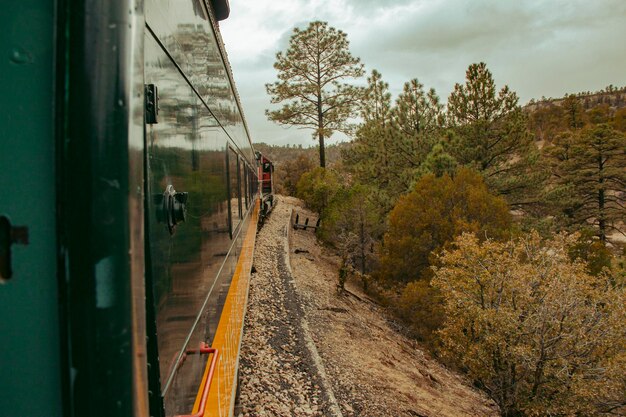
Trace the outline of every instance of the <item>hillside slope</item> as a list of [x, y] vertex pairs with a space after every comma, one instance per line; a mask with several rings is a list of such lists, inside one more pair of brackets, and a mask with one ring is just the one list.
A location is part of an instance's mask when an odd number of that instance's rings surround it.
[[292, 198], [280, 198], [280, 202], [259, 234], [255, 256], [255, 272], [252, 279], [241, 360], [239, 415], [250, 416], [498, 416], [497, 407], [482, 393], [473, 388], [460, 376], [448, 370], [426, 354], [420, 347], [391, 328], [380, 308], [363, 294], [355, 283], [347, 282], [348, 293], [338, 295], [336, 289], [339, 259], [318, 245], [312, 231], [293, 230], [288, 227], [290, 211], [295, 208], [302, 217], [315, 217], [301, 207], [300, 201]]

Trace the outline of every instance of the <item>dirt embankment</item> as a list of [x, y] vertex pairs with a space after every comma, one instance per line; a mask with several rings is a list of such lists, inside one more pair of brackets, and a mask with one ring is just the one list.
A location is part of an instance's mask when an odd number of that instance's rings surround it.
[[304, 217], [315, 217], [302, 208], [299, 200], [281, 197], [279, 203], [258, 236], [254, 265], [256, 270], [252, 277], [241, 358], [240, 399], [236, 415], [251, 416], [429, 416], [499, 416], [497, 408], [484, 394], [471, 387], [464, 378], [448, 370], [424, 352], [415, 343], [399, 334], [388, 325], [384, 312], [361, 291], [357, 283], [347, 282], [348, 293], [339, 296], [336, 290], [339, 258], [318, 245], [312, 231], [289, 230], [290, 242], [287, 237], [290, 210], [295, 209]]

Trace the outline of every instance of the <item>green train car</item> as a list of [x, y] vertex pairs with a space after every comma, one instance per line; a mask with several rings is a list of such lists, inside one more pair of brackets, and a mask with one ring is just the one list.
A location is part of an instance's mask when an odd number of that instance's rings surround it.
[[218, 22], [230, 15], [228, 0], [8, 0], [3, 2], [0, 77], [2, 81], [0, 137], [0, 328], [0, 416], [54, 417], [59, 416], [227, 416], [233, 414], [240, 344], [260, 201], [258, 164], [221, 39]]

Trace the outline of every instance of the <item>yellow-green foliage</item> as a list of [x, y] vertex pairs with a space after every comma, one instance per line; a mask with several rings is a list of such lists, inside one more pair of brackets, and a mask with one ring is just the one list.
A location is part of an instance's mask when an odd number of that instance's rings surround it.
[[341, 185], [338, 176], [334, 171], [319, 167], [303, 174], [297, 184], [297, 197], [303, 200], [310, 209], [321, 214], [340, 189]]
[[468, 372], [500, 406], [504, 416], [590, 416], [626, 413], [626, 325], [626, 298], [623, 288], [614, 287], [612, 278], [604, 274], [589, 275], [583, 262], [571, 260], [569, 254], [578, 236], [559, 235], [550, 240], [542, 240], [536, 232], [516, 240], [502, 243], [491, 240], [481, 242], [474, 234], [464, 234], [455, 240], [455, 250], [444, 252], [431, 283], [442, 292], [446, 317], [441, 333], [444, 354]]
[[440, 250], [462, 232], [475, 232], [482, 236], [499, 238], [506, 236], [511, 222], [508, 205], [503, 199], [490, 194], [480, 174], [462, 167], [453, 178], [447, 175], [437, 178], [433, 175], [426, 175], [418, 180], [412, 192], [400, 198], [389, 216], [389, 229], [384, 238], [384, 246], [381, 261], [380, 277], [386, 281], [397, 282], [408, 282], [430, 276], [431, 254]]

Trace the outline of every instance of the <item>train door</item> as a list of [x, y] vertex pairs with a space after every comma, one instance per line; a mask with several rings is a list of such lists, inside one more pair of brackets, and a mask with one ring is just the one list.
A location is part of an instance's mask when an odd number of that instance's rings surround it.
[[29, 415], [62, 416], [62, 380], [60, 344], [61, 339], [57, 304], [58, 292], [56, 273], [56, 220], [54, 114], [54, 3], [46, 0], [9, 0], [3, 2], [0, 20], [4, 33], [0, 40], [1, 49], [8, 55], [0, 61], [0, 78], [2, 84], [0, 124], [0, 271], [0, 415]]
[[6, 32], [0, 43], [7, 56], [0, 64], [1, 94], [0, 153], [0, 314], [0, 415], [119, 417], [148, 415], [147, 403], [144, 316], [143, 204], [144, 188], [143, 35], [142, 2], [128, 1], [103, 2], [96, 0], [11, 0], [5, 2], [0, 20]]
[[66, 364], [68, 395], [66, 415], [98, 417], [148, 416], [146, 380], [144, 264], [143, 215], [144, 181], [144, 121], [143, 36], [144, 20], [142, 2], [133, 0], [102, 1], [98, 0], [58, 0], [60, 19], [59, 42], [62, 49], [57, 62], [64, 69], [58, 78], [60, 85], [58, 96], [63, 108], [63, 115], [57, 119], [61, 132], [58, 139], [59, 261], [63, 263], [58, 272], [65, 286], [61, 306], [66, 309], [67, 341]]

